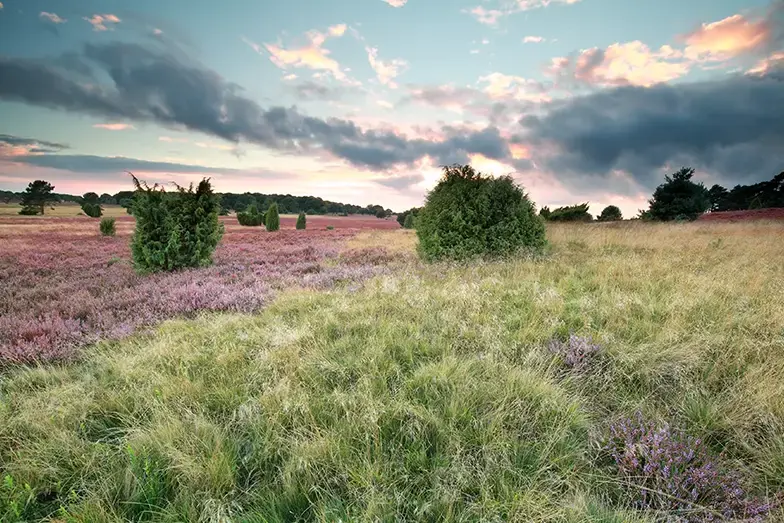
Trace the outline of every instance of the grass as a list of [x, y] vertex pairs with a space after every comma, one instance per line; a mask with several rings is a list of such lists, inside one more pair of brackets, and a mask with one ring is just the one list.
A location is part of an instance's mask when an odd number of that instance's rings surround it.
[[[85, 215], [78, 204], [59, 204], [45, 208], [44, 217], [72, 217]], [[103, 216], [110, 217], [118, 217], [127, 216], [126, 209], [118, 205], [102, 205], [103, 211]], [[14, 203], [12, 204], [0, 203], [0, 216], [19, 216], [19, 212], [23, 206]], [[31, 218], [31, 216], [25, 216], [22, 218]]]
[[[77, 364], [14, 368], [4, 374], [0, 392], [0, 520], [7, 521], [424, 521], [484, 521], [623, 522], [664, 520], [669, 514], [636, 511], [622, 493], [625, 488], [599, 451], [611, 422], [641, 412], [649, 420], [665, 422], [707, 442], [712, 452], [741, 472], [753, 494], [771, 499], [784, 488], [784, 309], [782, 305], [783, 225], [771, 223], [663, 225], [633, 224], [551, 226], [547, 233], [553, 247], [546, 257], [454, 265], [410, 263], [407, 269], [329, 291], [288, 290], [257, 315], [205, 313], [194, 320], [169, 321], [151, 333], [90, 346]], [[593, 338], [602, 348], [590, 372], [573, 372], [547, 349], [548, 340], [572, 333]], [[416, 238], [408, 231], [370, 231], [351, 239], [354, 248], [412, 249]], [[773, 510], [771, 521], [784, 520], [782, 509]]]

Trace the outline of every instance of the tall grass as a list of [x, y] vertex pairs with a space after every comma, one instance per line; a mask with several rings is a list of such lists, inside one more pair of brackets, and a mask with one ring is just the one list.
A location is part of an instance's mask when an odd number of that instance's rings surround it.
[[[447, 265], [412, 265], [407, 271], [380, 276], [363, 285], [323, 291], [288, 291], [258, 315], [208, 314], [191, 321], [170, 321], [152, 333], [90, 347], [82, 362], [66, 366], [18, 368], [4, 375], [0, 391], [0, 508], [2, 521], [37, 521], [50, 517], [65, 521], [592, 521], [599, 522], [660, 521], [680, 514], [637, 510], [624, 494], [632, 480], [617, 473], [603, 452], [612, 423], [637, 415], [705, 441], [706, 451], [743, 477], [744, 488], [763, 500], [784, 489], [784, 336], [782, 224], [717, 225], [560, 225], [547, 229], [553, 250], [544, 258]], [[591, 365], [576, 373], [548, 344], [571, 334], [588, 337], [601, 347]], [[356, 248], [393, 244], [401, 248], [413, 237], [397, 231], [358, 236]], [[784, 518], [775, 508], [770, 520]]]

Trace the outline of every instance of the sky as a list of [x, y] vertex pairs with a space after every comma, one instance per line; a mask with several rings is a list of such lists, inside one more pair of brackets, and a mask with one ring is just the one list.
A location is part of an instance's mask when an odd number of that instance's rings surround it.
[[637, 213], [666, 174], [691, 165], [698, 181], [730, 187], [770, 179], [784, 169], [784, 0], [227, 0], [206, 3], [181, 0], [0, 0], [0, 189], [21, 190], [33, 179], [47, 179], [59, 193], [114, 192], [132, 189], [129, 171], [150, 182], [188, 183], [209, 176], [218, 192], [290, 193], [361, 205], [380, 204], [397, 211], [421, 205], [428, 190], [438, 182], [442, 165], [468, 162], [483, 173], [514, 176], [540, 208], [590, 202], [593, 214], [614, 203], [629, 217]]

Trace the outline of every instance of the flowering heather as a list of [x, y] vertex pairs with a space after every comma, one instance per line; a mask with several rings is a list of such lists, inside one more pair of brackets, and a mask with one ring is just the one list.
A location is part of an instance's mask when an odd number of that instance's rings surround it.
[[571, 333], [569, 338], [565, 341], [555, 339], [551, 340], [548, 347], [551, 352], [560, 356], [566, 365], [576, 370], [581, 371], [587, 367], [592, 357], [601, 350], [599, 344], [594, 344], [591, 338], [577, 336]]
[[210, 267], [165, 274], [137, 275], [130, 264], [129, 239], [134, 223], [132, 217], [118, 218], [116, 237], [100, 237], [93, 221], [82, 218], [26, 218], [0, 218], [0, 240], [3, 244], [0, 263], [0, 364], [67, 359], [73, 355], [76, 347], [99, 339], [118, 338], [168, 318], [204, 311], [227, 311], [248, 312], [257, 310], [266, 304], [275, 290], [290, 286], [329, 287], [339, 282], [357, 282], [382, 272], [385, 266], [378, 263], [344, 263], [338, 259], [343, 243], [356, 234], [357, 229], [339, 228], [333, 231], [318, 230], [297, 231], [285, 224], [277, 234], [243, 228], [226, 220], [226, 233], [214, 256], [214, 264]]
[[618, 474], [626, 481], [625, 486], [631, 491], [636, 509], [666, 511], [682, 521], [694, 522], [731, 520], [760, 521], [771, 510], [771, 505], [749, 497], [742, 487], [738, 473], [727, 469], [717, 460], [712, 458], [701, 440], [675, 431], [668, 426], [659, 427], [644, 420], [638, 412], [635, 417], [622, 420], [610, 426], [610, 437], [606, 448], [616, 465]]

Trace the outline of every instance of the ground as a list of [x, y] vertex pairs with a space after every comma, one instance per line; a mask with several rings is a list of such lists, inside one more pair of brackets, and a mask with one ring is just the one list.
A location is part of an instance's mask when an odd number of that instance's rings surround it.
[[[28, 346], [23, 365], [7, 360], [0, 385], [0, 518], [4, 521], [564, 521], [627, 522], [715, 516], [664, 509], [671, 500], [641, 503], [635, 477], [623, 474], [606, 449], [614, 426], [638, 415], [661, 427], [698, 439], [715, 462], [739, 475], [743, 497], [772, 503], [769, 521], [784, 520], [777, 496], [784, 488], [784, 224], [771, 222], [667, 224], [554, 224], [546, 231], [551, 246], [543, 255], [461, 264], [422, 264], [415, 255], [416, 236], [411, 231], [343, 228], [271, 233], [230, 225], [212, 268], [152, 284], [136, 280], [127, 264], [127, 242], [132, 224], [121, 221], [118, 238], [99, 238], [95, 221], [0, 222], [2, 275], [16, 282], [44, 278], [47, 290], [24, 295], [36, 286], [18, 283], [3, 299], [28, 301], [29, 306], [10, 306], [5, 315], [24, 315], [33, 303], [49, 302], [48, 313], [72, 313], [66, 298], [85, 285], [96, 306], [77, 314], [82, 329], [46, 362], [32, 365]], [[177, 306], [153, 307], [149, 318], [97, 342], [90, 337], [104, 325], [122, 324], [122, 307], [133, 307], [134, 300], [117, 301], [127, 285], [140, 290], [133, 299], [145, 300], [163, 291]], [[552, 346], [572, 334], [599, 347], [585, 367], [570, 366]], [[199, 277], [208, 282], [209, 293], [190, 292], [187, 299], [171, 290]], [[106, 320], [94, 319], [103, 306], [112, 309]], [[123, 284], [101, 293], [117, 277]], [[259, 291], [236, 297], [248, 285]]]

